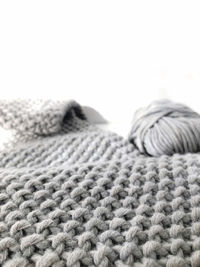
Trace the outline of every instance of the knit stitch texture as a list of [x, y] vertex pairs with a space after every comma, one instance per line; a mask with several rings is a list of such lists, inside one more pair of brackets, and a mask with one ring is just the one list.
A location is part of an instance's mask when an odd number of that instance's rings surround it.
[[101, 130], [87, 121], [79, 104], [73, 101], [66, 102], [46, 101], [0, 101], [0, 126], [11, 133], [9, 140], [1, 144], [0, 155], [0, 266], [9, 267], [51, 267], [111, 266], [126, 267], [157, 267], [162, 266], [173, 267], [200, 266], [200, 154], [191, 154], [155, 157], [148, 157], [143, 155], [128, 141], [114, 133]]

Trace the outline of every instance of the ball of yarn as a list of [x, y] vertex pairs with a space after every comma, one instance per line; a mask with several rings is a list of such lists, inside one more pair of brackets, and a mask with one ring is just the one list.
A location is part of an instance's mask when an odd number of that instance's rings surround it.
[[162, 100], [154, 102], [145, 108], [140, 109], [136, 112], [133, 120], [133, 124], [131, 132], [129, 136], [129, 140], [136, 145], [140, 152], [153, 156], [170, 155], [177, 153], [183, 154], [189, 152], [196, 152], [200, 151], [200, 115], [192, 110], [188, 106], [181, 104], [172, 102], [168, 100]]

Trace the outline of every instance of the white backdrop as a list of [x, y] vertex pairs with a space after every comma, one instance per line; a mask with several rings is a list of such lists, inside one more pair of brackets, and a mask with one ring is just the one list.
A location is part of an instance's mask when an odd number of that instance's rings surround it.
[[91, 106], [97, 109], [108, 119], [112, 121], [123, 121], [125, 116], [130, 118], [136, 108], [147, 104], [152, 100], [163, 97], [186, 103], [200, 112], [199, 96], [200, 82], [200, 39], [199, 35], [200, 21], [199, 11], [200, 7], [198, 1], [168, 1], [111, 1], [107, 0], [95, 1], [49, 1], [36, 0], [32, 1], [12, 1], [0, 1], [0, 98], [28, 97], [41, 98], [75, 99], [82, 104]]

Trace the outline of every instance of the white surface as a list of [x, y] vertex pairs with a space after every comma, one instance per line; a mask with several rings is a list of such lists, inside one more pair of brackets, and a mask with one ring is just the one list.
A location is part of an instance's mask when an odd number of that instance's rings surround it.
[[199, 8], [199, 1], [170, 0], [166, 1], [155, 0], [127, 1], [109, 0], [91, 1], [54, 1], [48, 0], [20, 1], [0, 1], [0, 98], [26, 97], [43, 98], [75, 99], [82, 104], [90, 106], [98, 110], [104, 117], [113, 122], [121, 122], [125, 119], [130, 121], [136, 108], [143, 106], [155, 99], [168, 97], [173, 100], [187, 103], [200, 112], [199, 98], [200, 82], [200, 48], [199, 27], [200, 23]]
[[127, 122], [117, 123], [108, 123], [110, 122], [106, 123], [96, 124], [100, 129], [111, 131], [117, 133], [119, 135], [125, 137], [123, 138], [127, 138], [129, 133], [131, 129], [131, 123]]

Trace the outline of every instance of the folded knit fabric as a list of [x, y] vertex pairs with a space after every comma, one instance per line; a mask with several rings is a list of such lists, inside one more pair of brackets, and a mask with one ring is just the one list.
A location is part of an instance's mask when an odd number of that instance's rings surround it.
[[0, 126], [15, 132], [13, 136], [14, 140], [0, 150], [0, 265], [8, 267], [23, 266], [52, 267], [71, 266], [75, 267], [86, 266], [151, 267], [164, 266], [171, 267], [200, 266], [200, 154], [191, 154], [154, 157], [150, 157], [140, 154], [133, 144], [114, 133], [101, 130], [87, 121], [81, 109], [80, 105], [73, 101], [67, 102], [45, 102], [45, 104], [34, 105], [28, 101], [2, 101], [0, 105]]
[[59, 132], [61, 130], [63, 121], [67, 113], [72, 109], [78, 113], [81, 118], [85, 118], [79, 105], [79, 104], [74, 101], [63, 102], [59, 101], [37, 100], [1, 100], [0, 103], [0, 126], [1, 126], [7, 129], [13, 129], [20, 132], [25, 133], [33, 133], [41, 135], [47, 135], [53, 133]]

